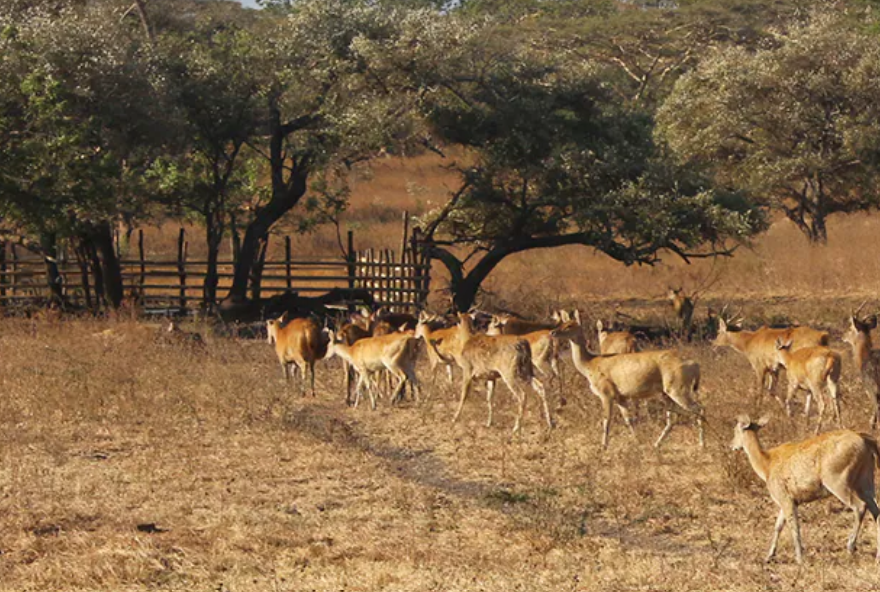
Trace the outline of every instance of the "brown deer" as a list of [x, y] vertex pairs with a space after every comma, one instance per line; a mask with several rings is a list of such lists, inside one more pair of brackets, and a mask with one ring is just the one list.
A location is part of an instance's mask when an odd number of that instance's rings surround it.
[[860, 319], [859, 314], [865, 303], [851, 313], [849, 326], [842, 339], [851, 345], [856, 366], [858, 369], [862, 384], [870, 400], [873, 411], [870, 425], [872, 429], [876, 428], [880, 419], [880, 350], [873, 350], [872, 345], [871, 332], [877, 325], [877, 318], [875, 314]]
[[390, 399], [393, 405], [402, 399], [407, 383], [412, 386], [417, 402], [420, 394], [420, 386], [415, 370], [417, 358], [417, 341], [414, 336], [403, 332], [397, 332], [386, 335], [365, 337], [350, 345], [346, 344], [339, 336], [330, 331], [330, 354], [338, 356], [347, 361], [354, 368], [358, 375], [358, 379], [355, 389], [354, 407], [358, 405], [362, 391], [366, 388], [371, 400], [371, 408], [376, 409], [376, 384], [374, 378], [378, 373], [385, 370], [398, 379], [398, 383]]
[[597, 320], [596, 325], [598, 336], [599, 347], [601, 355], [609, 355], [625, 353], [633, 353], [637, 351], [637, 344], [636, 337], [628, 331], [608, 331], [601, 320]]
[[458, 349], [458, 340], [459, 330], [457, 326], [448, 327], [436, 326], [440, 319], [423, 311], [419, 317], [415, 332], [415, 336], [422, 339], [427, 344], [433, 341], [433, 346], [427, 345], [426, 350], [431, 370], [434, 375], [438, 366], [445, 366], [448, 381], [452, 384], [453, 376], [453, 367], [455, 363], [455, 356]]
[[492, 335], [517, 335], [521, 336], [530, 333], [543, 330], [550, 330], [558, 326], [558, 323], [549, 323], [532, 321], [520, 318], [507, 313], [502, 314], [493, 315], [487, 334]]
[[556, 335], [570, 339], [574, 365], [589, 381], [591, 391], [601, 400], [603, 411], [603, 449], [608, 446], [612, 406], [617, 406], [628, 428], [635, 434], [629, 407], [631, 403], [655, 397], [663, 400], [667, 407], [667, 423], [653, 446], [659, 447], [673, 427], [672, 403], [689, 414], [696, 416], [700, 447], [704, 445], [703, 422], [703, 408], [696, 402], [694, 396], [699, 386], [700, 368], [696, 362], [682, 359], [676, 352], [668, 350], [620, 354], [609, 356], [597, 356], [589, 352], [579, 324], [573, 324], [555, 330]]
[[[301, 373], [304, 381], [308, 375], [312, 397], [316, 396], [315, 385], [315, 362], [327, 355], [328, 340], [320, 325], [313, 318], [296, 318], [288, 321], [286, 311], [277, 319], [267, 321], [267, 341], [275, 346], [275, 350], [282, 368], [283, 377], [289, 382], [292, 377], [291, 369], [298, 369]], [[305, 395], [304, 383], [300, 382], [301, 390]]]
[[667, 298], [672, 306], [679, 324], [680, 337], [690, 340], [692, 329], [693, 316], [695, 305], [694, 298], [685, 294], [683, 287], [675, 288], [669, 286], [667, 296]]
[[744, 450], [754, 471], [767, 485], [771, 498], [780, 508], [766, 561], [770, 561], [776, 553], [779, 534], [787, 522], [791, 521], [791, 529], [797, 562], [803, 563], [803, 551], [797, 507], [832, 494], [854, 512], [854, 527], [847, 541], [847, 552], [854, 553], [865, 510], [869, 511], [876, 524], [878, 548], [876, 557], [880, 562], [880, 511], [875, 500], [874, 467], [880, 467], [880, 454], [876, 441], [870, 436], [846, 430], [828, 432], [803, 441], [784, 444], [768, 450], [763, 449], [758, 437], [758, 430], [767, 423], [766, 417], [753, 423], [748, 416], [739, 416], [737, 420], [731, 445], [733, 450]]
[[797, 390], [802, 389], [808, 392], [804, 412], [805, 417], [809, 416], [811, 400], [815, 398], [818, 408], [818, 416], [815, 431], [820, 432], [825, 409], [823, 386], [827, 389], [828, 395], [833, 406], [838, 427], [841, 426], [839, 395], [839, 383], [841, 372], [841, 355], [825, 346], [815, 346], [805, 347], [791, 352], [792, 338], [786, 340], [776, 339], [777, 363], [786, 368], [788, 383], [788, 390], [785, 402], [786, 413], [791, 417], [791, 402]]
[[757, 401], [760, 401], [765, 389], [775, 397], [774, 388], [778, 372], [776, 341], [780, 339], [784, 341], [792, 340], [790, 351], [794, 352], [803, 347], [818, 346], [828, 346], [829, 336], [827, 332], [819, 331], [808, 327], [776, 328], [763, 327], [755, 331], [732, 330], [742, 319], [726, 320], [721, 313], [718, 318], [718, 333], [713, 343], [714, 347], [730, 347], [746, 356], [755, 373], [757, 381]]
[[528, 383], [538, 394], [542, 401], [544, 414], [548, 427], [553, 428], [553, 423], [543, 386], [539, 380], [534, 377], [530, 346], [526, 340], [514, 335], [502, 335], [496, 336], [474, 333], [471, 324], [471, 317], [466, 314], [459, 314], [458, 341], [456, 360], [463, 373], [461, 396], [453, 420], [457, 422], [474, 380], [485, 380], [487, 384], [487, 404], [488, 410], [487, 427], [491, 426], [493, 419], [493, 399], [496, 382], [501, 379], [518, 400], [519, 406], [514, 426], [514, 432], [519, 432], [526, 403], [526, 392], [523, 386]]

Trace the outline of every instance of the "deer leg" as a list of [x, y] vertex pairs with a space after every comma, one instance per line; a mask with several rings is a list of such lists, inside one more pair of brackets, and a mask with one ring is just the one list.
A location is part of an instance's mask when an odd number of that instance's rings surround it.
[[462, 411], [464, 404], [469, 392], [473, 379], [468, 372], [465, 372], [463, 379], [462, 389], [458, 406], [456, 411], [453, 417], [453, 422], [457, 421]]
[[487, 392], [486, 396], [487, 406], [487, 417], [486, 428], [491, 427], [493, 420], [493, 403], [494, 395], [496, 384], [496, 380], [487, 380]]
[[636, 434], [631, 415], [630, 411], [627, 404], [626, 400], [620, 398], [616, 403], [618, 409], [622, 417], [625, 424], [630, 431], [633, 438], [635, 438]]
[[608, 445], [611, 419], [612, 405], [612, 398], [607, 396], [602, 396], [603, 419], [603, 423], [602, 427], [603, 431], [602, 442], [603, 449], [607, 449]]
[[839, 391], [838, 385], [835, 380], [829, 377], [826, 385], [829, 396], [834, 407], [835, 418], [838, 428], [842, 428], [841, 412], [840, 408]]
[[796, 560], [798, 564], [803, 564], [803, 548], [797, 506], [792, 502], [791, 502], [788, 519], [789, 518], [793, 541], [795, 548]]
[[767, 562], [771, 561], [776, 554], [779, 536], [787, 520], [785, 510], [780, 509], [776, 522], [769, 550], [765, 560]]
[[667, 408], [666, 415], [666, 424], [659, 437], [655, 442], [654, 447], [658, 449], [660, 445], [670, 432], [673, 426], [673, 415], [671, 410]]
[[548, 428], [552, 429], [554, 425], [551, 415], [545, 389], [542, 382], [537, 378], [533, 376], [531, 383], [532, 388], [536, 391], [541, 399], [545, 418]]
[[815, 431], [817, 435], [820, 431], [824, 419], [825, 407], [825, 402], [820, 388], [815, 388], [811, 387], [809, 390], [811, 396], [812, 396], [816, 399], [818, 410], [818, 416]]
[[406, 367], [404, 370], [409, 384], [414, 401], [417, 403], [421, 402], [422, 394], [421, 385], [415, 371], [414, 367]]
[[315, 376], [315, 361], [310, 361], [306, 363], [308, 363], [308, 367], [310, 378], [310, 383], [311, 393], [312, 397], [316, 397]]

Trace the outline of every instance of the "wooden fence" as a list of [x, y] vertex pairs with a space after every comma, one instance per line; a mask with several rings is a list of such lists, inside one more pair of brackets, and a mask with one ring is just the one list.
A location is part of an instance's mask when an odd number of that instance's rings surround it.
[[[260, 295], [267, 297], [292, 290], [306, 296], [322, 294], [334, 288], [345, 290], [367, 289], [378, 304], [399, 311], [414, 311], [423, 308], [430, 286], [430, 262], [414, 237], [408, 237], [406, 223], [400, 252], [391, 249], [355, 251], [353, 233], [348, 234], [348, 255], [335, 258], [298, 259], [293, 257], [290, 236], [283, 237], [285, 254], [283, 259], [267, 259], [263, 264]], [[134, 256], [121, 257], [124, 290], [127, 295], [134, 293], [145, 310], [170, 310], [183, 312], [203, 306], [203, 286], [207, 273], [207, 260], [189, 259], [185, 229], [180, 229], [176, 257], [148, 260], [145, 256], [143, 232], [138, 230]], [[0, 307], [45, 303], [50, 295], [46, 277], [45, 262], [41, 257], [12, 244], [0, 243]], [[62, 293], [67, 301], [81, 306], [91, 306], [95, 297], [92, 272], [63, 250], [58, 259]], [[224, 297], [231, 285], [235, 262], [222, 258], [218, 263], [218, 298]]]

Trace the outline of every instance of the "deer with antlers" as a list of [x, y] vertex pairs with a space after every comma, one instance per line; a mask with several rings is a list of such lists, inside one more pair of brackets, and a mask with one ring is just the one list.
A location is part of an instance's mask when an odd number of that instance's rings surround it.
[[877, 318], [874, 314], [864, 317], [858, 316], [867, 302], [863, 302], [858, 309], [851, 311], [849, 326], [843, 337], [844, 341], [851, 345], [856, 366], [859, 370], [860, 377], [873, 409], [871, 421], [871, 429], [876, 428], [880, 415], [880, 350], [873, 350], [872, 345], [871, 332], [877, 325]]
[[829, 333], [806, 327], [778, 328], [763, 327], [754, 331], [739, 330], [743, 319], [739, 314], [725, 319], [726, 306], [718, 316], [718, 333], [713, 343], [714, 347], [730, 347], [746, 356], [755, 373], [757, 381], [757, 400], [759, 402], [765, 390], [775, 397], [774, 389], [780, 365], [776, 345], [777, 340], [792, 341], [788, 349], [792, 352], [804, 347], [817, 346], [827, 346], [829, 342]]

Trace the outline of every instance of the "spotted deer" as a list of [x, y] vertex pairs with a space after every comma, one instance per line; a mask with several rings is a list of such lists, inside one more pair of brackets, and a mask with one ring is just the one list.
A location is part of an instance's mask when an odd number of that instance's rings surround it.
[[537, 392], [542, 401], [544, 416], [548, 427], [553, 428], [553, 423], [543, 386], [539, 380], [534, 377], [531, 350], [527, 341], [519, 336], [511, 335], [488, 335], [473, 332], [470, 315], [460, 313], [458, 329], [458, 346], [455, 358], [463, 373], [461, 395], [453, 420], [457, 421], [462, 411], [466, 399], [475, 380], [485, 380], [487, 384], [487, 404], [488, 410], [487, 427], [491, 426], [493, 419], [493, 400], [496, 383], [500, 379], [514, 395], [519, 405], [513, 431], [519, 432], [526, 404], [526, 391], [523, 386], [528, 385]]

